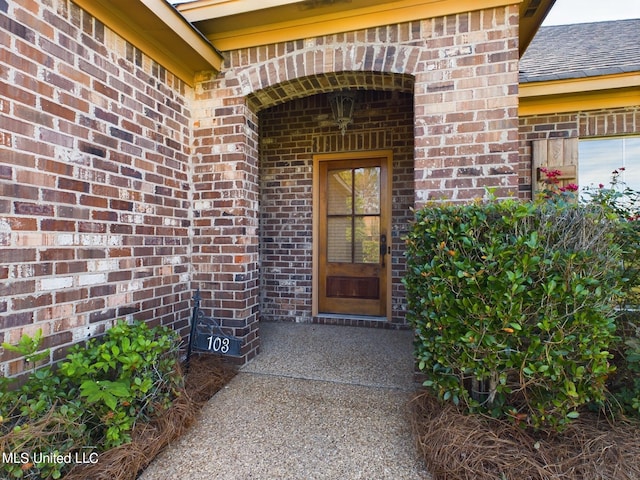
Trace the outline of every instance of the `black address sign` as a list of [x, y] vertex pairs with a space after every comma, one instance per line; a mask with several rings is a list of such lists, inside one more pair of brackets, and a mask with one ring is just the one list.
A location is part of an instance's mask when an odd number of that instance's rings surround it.
[[241, 356], [242, 340], [238, 338], [224, 333], [218, 321], [211, 317], [206, 316], [200, 308], [200, 303], [201, 299], [199, 290], [197, 290], [193, 298], [195, 303], [191, 319], [191, 328], [187, 356], [187, 364], [188, 366], [192, 351], [197, 351], [210, 352], [223, 355], [234, 356]]
[[231, 336], [227, 336], [211, 332], [204, 331], [197, 331], [194, 341], [193, 350], [208, 351], [225, 355], [239, 356], [242, 344], [241, 340]]

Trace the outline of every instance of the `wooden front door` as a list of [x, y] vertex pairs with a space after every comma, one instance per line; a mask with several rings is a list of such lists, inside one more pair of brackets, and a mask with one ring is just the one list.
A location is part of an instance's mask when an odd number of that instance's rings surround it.
[[365, 158], [344, 158], [319, 162], [318, 175], [318, 264], [318, 313], [335, 313], [353, 315], [385, 316], [387, 312], [387, 278], [390, 262], [390, 240], [389, 223], [390, 217], [389, 166], [390, 156], [376, 156], [371, 154]]

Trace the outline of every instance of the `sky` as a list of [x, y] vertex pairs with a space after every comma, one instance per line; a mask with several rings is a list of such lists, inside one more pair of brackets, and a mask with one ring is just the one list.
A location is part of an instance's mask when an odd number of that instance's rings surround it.
[[640, 18], [640, 0], [557, 0], [543, 23], [544, 26], [593, 22], [631, 18]]

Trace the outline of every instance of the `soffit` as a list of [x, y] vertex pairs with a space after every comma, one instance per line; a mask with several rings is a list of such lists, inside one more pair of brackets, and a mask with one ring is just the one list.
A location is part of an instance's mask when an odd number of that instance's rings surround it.
[[634, 107], [640, 104], [640, 90], [636, 87], [594, 91], [588, 90], [562, 94], [520, 97], [519, 104], [519, 116], [523, 117], [532, 115], [553, 114], [593, 110]]
[[519, 44], [520, 56], [522, 56], [533, 39], [544, 20], [553, 6], [556, 0], [523, 0], [519, 6], [520, 19], [519, 28]]
[[555, 0], [340, 0], [223, 0], [199, 0], [178, 5], [177, 9], [220, 50], [223, 51], [339, 33], [373, 27], [514, 4], [519, 4], [521, 20], [524, 26], [520, 40], [521, 53], [531, 40]]
[[195, 72], [203, 70], [221, 70], [222, 57], [205, 37], [183, 18], [173, 6], [163, 0], [72, 0], [79, 6], [153, 59], [188, 84], [193, 86]]

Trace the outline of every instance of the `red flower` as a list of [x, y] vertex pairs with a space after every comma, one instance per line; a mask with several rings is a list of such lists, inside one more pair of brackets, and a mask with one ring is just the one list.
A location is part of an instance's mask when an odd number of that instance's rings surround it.
[[573, 183], [570, 183], [565, 186], [558, 189], [562, 192], [566, 192], [569, 191], [574, 192], [578, 190], [579, 189], [578, 185]]
[[550, 184], [554, 184], [554, 185], [559, 183], [559, 178], [562, 174], [563, 173], [559, 170], [550, 170], [544, 167], [542, 167], [541, 169], [540, 167], [540, 172], [544, 174], [546, 178], [546, 182]]

